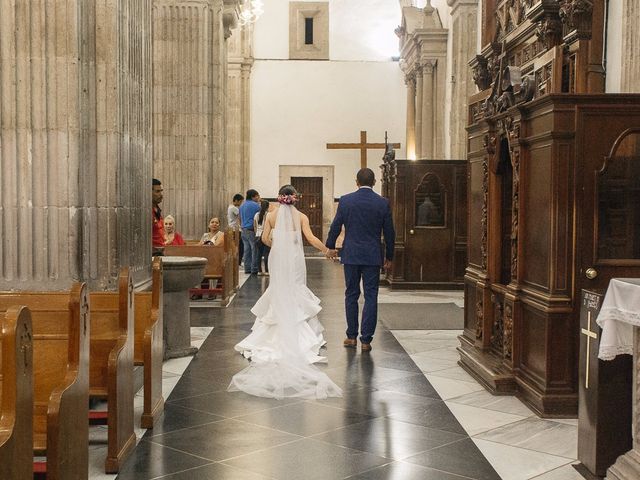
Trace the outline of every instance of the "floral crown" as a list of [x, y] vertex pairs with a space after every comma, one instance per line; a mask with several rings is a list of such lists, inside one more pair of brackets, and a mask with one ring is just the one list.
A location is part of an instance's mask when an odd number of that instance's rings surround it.
[[277, 199], [280, 204], [292, 205], [296, 203], [298, 199], [297, 195], [295, 194], [288, 194], [286, 195], [279, 195]]

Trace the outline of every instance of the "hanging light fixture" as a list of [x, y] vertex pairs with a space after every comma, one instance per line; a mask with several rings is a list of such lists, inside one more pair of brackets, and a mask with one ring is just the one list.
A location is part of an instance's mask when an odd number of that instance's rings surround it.
[[245, 0], [241, 10], [239, 18], [239, 22], [241, 26], [247, 25], [255, 22], [262, 14], [264, 10], [263, 0]]

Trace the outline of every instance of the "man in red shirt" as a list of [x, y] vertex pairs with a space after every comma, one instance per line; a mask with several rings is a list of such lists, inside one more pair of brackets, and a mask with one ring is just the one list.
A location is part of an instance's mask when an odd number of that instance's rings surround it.
[[163, 199], [163, 188], [161, 182], [157, 179], [153, 178], [152, 183], [152, 217], [153, 221], [152, 228], [152, 235], [153, 255], [162, 254], [162, 250], [164, 246], [165, 237], [164, 230], [164, 222], [161, 210], [159, 206]]

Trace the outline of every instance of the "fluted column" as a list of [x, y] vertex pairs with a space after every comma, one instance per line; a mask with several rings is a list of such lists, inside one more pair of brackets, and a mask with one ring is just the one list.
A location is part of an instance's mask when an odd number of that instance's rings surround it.
[[425, 158], [430, 159], [434, 158], [435, 135], [434, 126], [434, 66], [434, 62], [430, 61], [424, 62], [422, 71], [423, 75], [422, 121], [422, 153], [421, 158]]
[[451, 104], [449, 112], [449, 119], [450, 147], [449, 157], [453, 159], [466, 159], [466, 143], [467, 105], [468, 99], [475, 91], [468, 62], [473, 58], [476, 52], [477, 32], [478, 0], [448, 0], [448, 4], [451, 8], [451, 59], [452, 63], [451, 72], [452, 82]]
[[621, 92], [630, 93], [640, 93], [640, 36], [638, 33], [638, 25], [640, 25], [640, 0], [623, 0], [623, 16], [624, 20], [619, 28], [622, 28], [622, 60], [621, 65], [622, 71], [621, 88]]
[[177, 229], [187, 238], [198, 239], [206, 228], [208, 218], [212, 216], [223, 217], [229, 200], [225, 182], [228, 171], [226, 161], [227, 62], [226, 42], [232, 26], [231, 12], [225, 10], [225, 4], [237, 4], [239, 0], [154, 0], [153, 22], [154, 30], [154, 176], [162, 181], [165, 193], [163, 207], [165, 213], [172, 213], [176, 219]]
[[249, 94], [250, 78], [253, 61], [251, 49], [252, 25], [250, 24], [238, 29], [228, 40], [229, 46], [228, 50], [229, 60], [227, 107], [227, 175], [226, 180], [228, 196], [238, 193], [244, 193], [248, 187], [249, 175], [248, 169], [250, 162], [248, 146], [250, 125]]
[[406, 146], [407, 158], [412, 159], [416, 159], [416, 145], [415, 124], [416, 120], [415, 115], [416, 110], [415, 106], [416, 98], [415, 76], [407, 76], [405, 82], [407, 86], [407, 107], [406, 130], [407, 133], [406, 138]]
[[76, 280], [87, 281], [92, 289], [114, 288], [119, 266], [131, 265], [136, 283], [146, 282], [150, 273], [150, 249], [151, 119], [149, 112], [151, 85], [151, 0], [106, 0], [101, 3], [67, 0], [62, 7], [59, 2], [2, 2], [0, 8], [0, 236], [0, 289], [29, 289], [52, 290], [66, 289]]
[[423, 129], [422, 125], [423, 123], [422, 119], [423, 111], [422, 107], [423, 103], [423, 95], [424, 91], [423, 86], [423, 81], [422, 66], [417, 66], [415, 71], [416, 79], [416, 119], [415, 124], [416, 146], [416, 155], [418, 159], [424, 158], [423, 147]]

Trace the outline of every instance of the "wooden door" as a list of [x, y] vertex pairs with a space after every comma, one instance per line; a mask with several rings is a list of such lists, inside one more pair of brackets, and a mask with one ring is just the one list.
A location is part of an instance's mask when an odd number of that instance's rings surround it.
[[[578, 121], [584, 125], [578, 131], [583, 134], [578, 144], [583, 147], [576, 157], [583, 159], [584, 165], [579, 171], [579, 181], [582, 185], [582, 197], [579, 203], [579, 263], [577, 289], [606, 290], [611, 278], [640, 277], [640, 174], [640, 128], [630, 128], [637, 125], [638, 112], [619, 112], [613, 107], [582, 112]], [[595, 136], [591, 132], [599, 132]]]
[[[291, 177], [291, 183], [300, 194], [300, 199], [297, 205], [299, 210], [308, 216], [311, 229], [315, 236], [322, 240], [323, 228], [322, 229], [323, 207], [323, 177]], [[308, 245], [308, 243], [305, 238], [305, 245]]]

